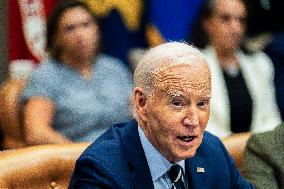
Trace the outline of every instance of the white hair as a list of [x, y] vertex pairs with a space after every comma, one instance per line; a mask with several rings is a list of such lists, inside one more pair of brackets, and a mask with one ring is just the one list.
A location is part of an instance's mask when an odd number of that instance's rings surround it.
[[155, 77], [157, 73], [171, 66], [181, 64], [190, 64], [200, 62], [200, 58], [204, 62], [206, 62], [201, 52], [195, 47], [187, 44], [183, 42], [168, 42], [155, 47], [149, 50], [139, 62], [135, 71], [134, 76], [134, 87], [139, 87], [143, 88], [146, 94], [147, 95], [151, 94]]

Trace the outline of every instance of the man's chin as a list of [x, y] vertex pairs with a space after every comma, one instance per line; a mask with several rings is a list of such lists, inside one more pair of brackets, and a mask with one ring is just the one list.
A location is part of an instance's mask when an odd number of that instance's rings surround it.
[[190, 152], [187, 152], [183, 157], [183, 159], [186, 159], [194, 157], [196, 153], [196, 150], [192, 150], [191, 148]]
[[190, 158], [194, 157], [196, 153], [196, 150], [191, 150], [193, 149], [189, 150], [191, 151], [185, 152], [176, 153], [174, 158], [170, 158], [173, 160], [169, 162], [175, 163], [189, 158]]

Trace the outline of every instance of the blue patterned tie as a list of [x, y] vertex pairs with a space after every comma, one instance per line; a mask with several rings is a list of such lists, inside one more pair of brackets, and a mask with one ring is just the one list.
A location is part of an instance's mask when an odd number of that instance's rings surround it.
[[183, 170], [181, 166], [177, 164], [173, 164], [175, 165], [172, 165], [168, 173], [169, 175], [169, 177], [172, 183], [172, 185], [171, 189], [188, 189], [187, 183], [184, 182], [186, 181]]

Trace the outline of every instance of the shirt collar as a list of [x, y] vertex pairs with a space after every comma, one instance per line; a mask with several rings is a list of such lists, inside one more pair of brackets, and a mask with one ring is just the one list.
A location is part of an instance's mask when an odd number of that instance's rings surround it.
[[[150, 142], [145, 135], [142, 129], [138, 125], [138, 130], [140, 139], [148, 164], [152, 178], [153, 183], [154, 182], [156, 181], [168, 171], [173, 164], [168, 161], [162, 154], [155, 149], [155, 148]], [[185, 164], [184, 160], [181, 161], [176, 164], [179, 164], [183, 169], [184, 171]]]

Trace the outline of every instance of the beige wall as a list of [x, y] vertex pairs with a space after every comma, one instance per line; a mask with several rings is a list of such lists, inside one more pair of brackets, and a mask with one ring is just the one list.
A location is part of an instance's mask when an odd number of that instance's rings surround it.
[[7, 32], [8, 29], [7, 24], [7, 4], [8, 0], [0, 0], [0, 83], [7, 77], [8, 69], [8, 51], [7, 42], [8, 44], [7, 37], [8, 39]]

